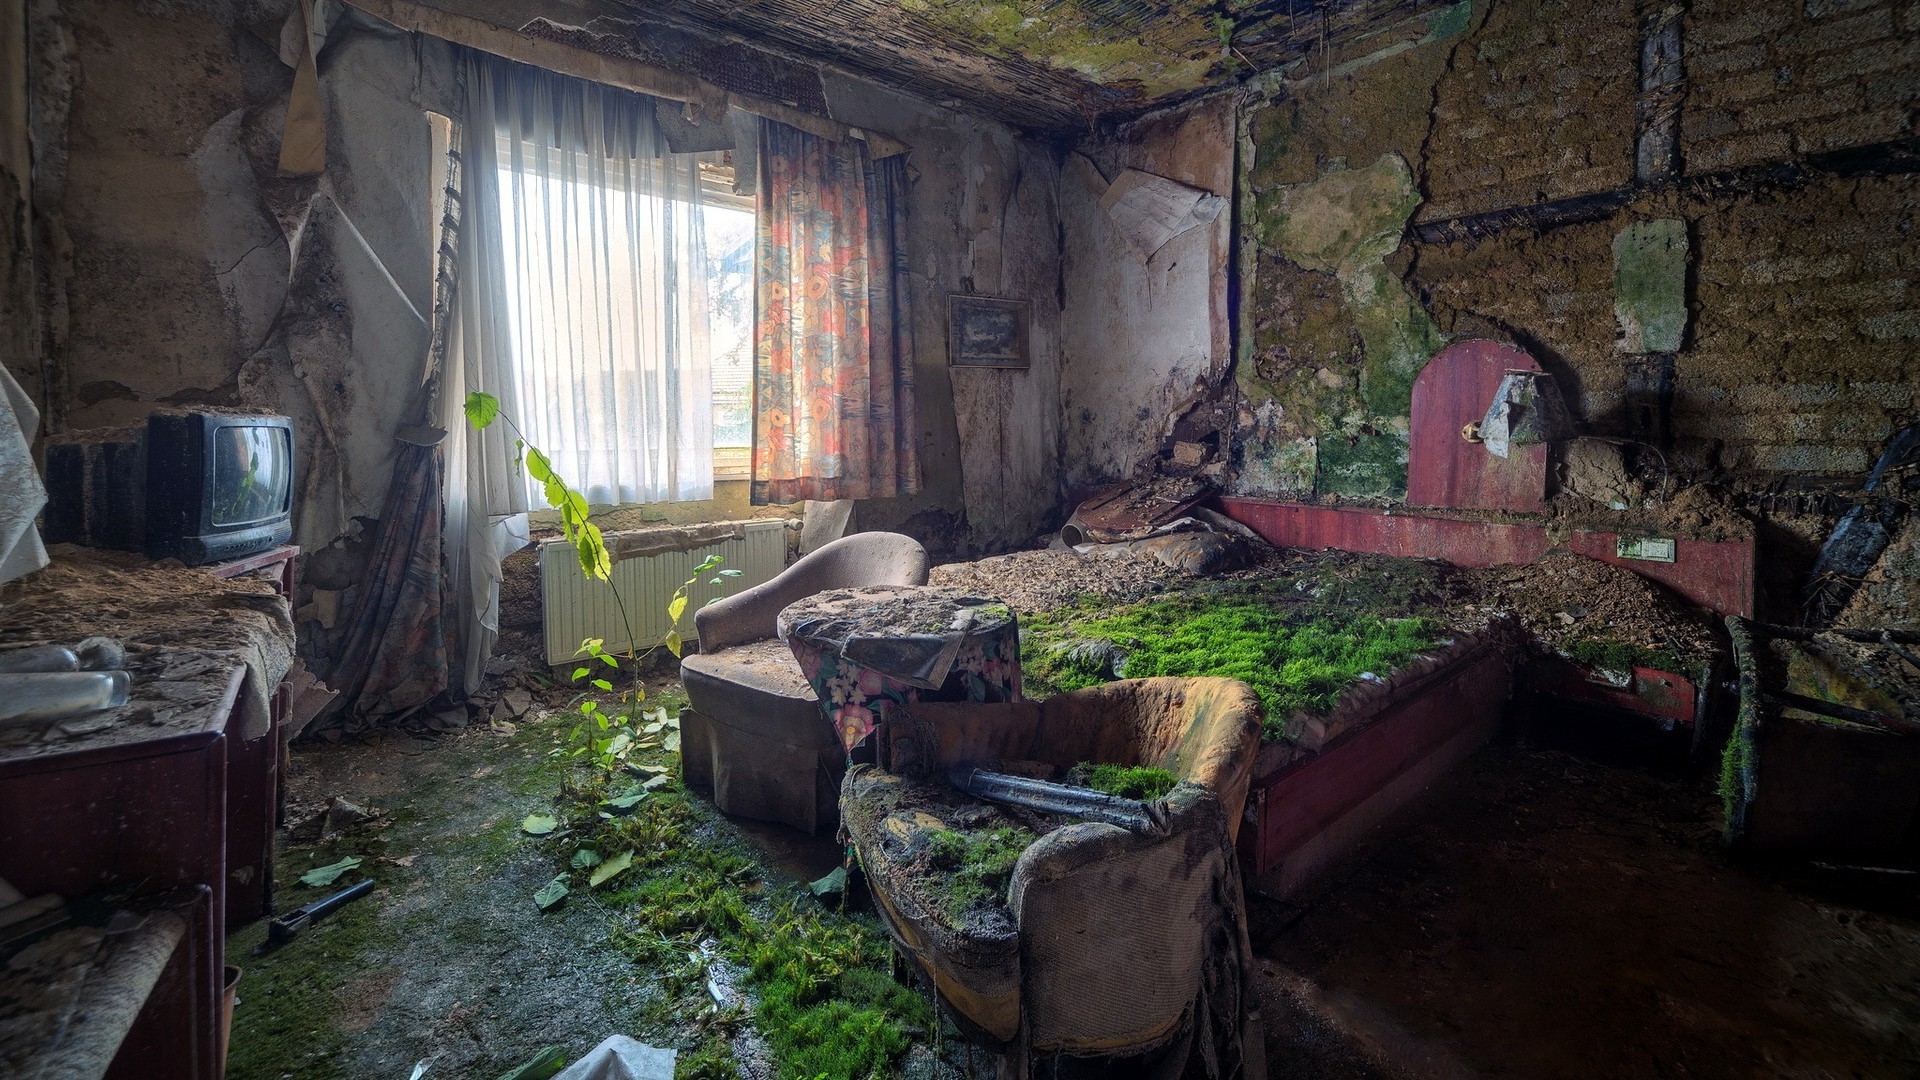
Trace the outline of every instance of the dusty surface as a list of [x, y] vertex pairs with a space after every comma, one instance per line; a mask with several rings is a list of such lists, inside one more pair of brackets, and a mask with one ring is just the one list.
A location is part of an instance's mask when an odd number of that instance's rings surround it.
[[1663, 587], [1628, 570], [1578, 555], [1556, 553], [1528, 566], [1495, 567], [1482, 572], [1483, 603], [1514, 613], [1535, 642], [1555, 650], [1579, 641], [1603, 638], [1670, 655], [1695, 666], [1710, 659], [1717, 647], [1709, 619]]
[[1718, 846], [1714, 797], [1706, 785], [1606, 767], [1554, 752], [1494, 749], [1465, 762], [1381, 842], [1377, 855], [1334, 885], [1304, 912], [1255, 907], [1253, 925], [1271, 1031], [1269, 1060], [1298, 1062], [1307, 1075], [1505, 1076], [1898, 1077], [1920, 1074], [1920, 908], [1910, 893], [1890, 910], [1873, 910], [1729, 863]]
[[279, 652], [282, 665], [294, 646], [289, 609], [269, 582], [251, 574], [224, 581], [205, 569], [158, 565], [134, 554], [58, 545], [49, 567], [10, 584], [0, 595], [0, 650], [49, 643], [71, 647], [95, 634], [116, 638], [125, 645], [132, 686], [127, 706], [43, 725], [0, 728], [0, 747], [7, 753], [51, 753], [203, 729], [234, 671], [255, 645]]
[[[295, 750], [289, 782], [289, 820], [298, 831], [336, 795], [375, 812], [374, 820], [343, 835], [283, 847], [276, 870], [283, 912], [370, 875], [377, 889], [267, 958], [246, 955], [265, 936], [262, 922], [229, 938], [228, 957], [246, 968], [235, 1015], [229, 1076], [238, 1079], [404, 1076], [421, 1059], [439, 1076], [497, 1076], [553, 1041], [577, 1056], [612, 1031], [622, 1031], [645, 993], [628, 960], [606, 946], [608, 917], [592, 903], [570, 903], [542, 915], [529, 897], [555, 874], [549, 847], [518, 832], [525, 814], [550, 811], [556, 782], [544, 766], [552, 735], [529, 728], [509, 736], [478, 729], [455, 738], [419, 739], [397, 734], [335, 745], [305, 744]], [[329, 889], [299, 887], [298, 875], [349, 854], [366, 860]]]
[[1087, 556], [1068, 551], [1039, 550], [1014, 552], [971, 562], [947, 564], [931, 568], [930, 584], [1003, 600], [1018, 614], [1032, 614], [1064, 607], [1085, 594], [1118, 601], [1130, 601], [1157, 594], [1188, 577], [1149, 556], [1127, 553]]

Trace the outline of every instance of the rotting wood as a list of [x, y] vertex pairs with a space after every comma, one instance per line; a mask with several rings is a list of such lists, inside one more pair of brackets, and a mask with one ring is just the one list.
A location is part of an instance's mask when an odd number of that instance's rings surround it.
[[[1831, 178], [1910, 175], [1920, 171], [1920, 139], [1906, 139], [1810, 156], [1799, 162], [1772, 162], [1689, 178], [1678, 185], [1681, 195], [1704, 198], [1768, 189], [1792, 191]], [[1420, 243], [1439, 244], [1485, 239], [1510, 230], [1521, 229], [1543, 232], [1569, 225], [1605, 220], [1640, 196], [1644, 189], [1637, 186], [1506, 208], [1416, 225], [1411, 232]]]
[[622, 57], [606, 55], [406, 0], [345, 0], [351, 7], [408, 31], [423, 34], [552, 71], [669, 100], [697, 104], [711, 116], [723, 116], [729, 108], [761, 116], [833, 141], [856, 139], [866, 142], [873, 158], [886, 158], [911, 149], [904, 141], [752, 95], [733, 93], [700, 78]]
[[1748, 814], [1757, 786], [1759, 725], [1761, 708], [1759, 678], [1750, 623], [1737, 615], [1727, 615], [1725, 623], [1729, 636], [1738, 685], [1738, 707], [1734, 727], [1725, 750], [1720, 786], [1727, 836], [1733, 840], [1745, 835]]
[[1765, 697], [1784, 706], [1844, 721], [1906, 734], [1920, 734], [1920, 725], [1904, 719], [1782, 690], [1764, 692]]

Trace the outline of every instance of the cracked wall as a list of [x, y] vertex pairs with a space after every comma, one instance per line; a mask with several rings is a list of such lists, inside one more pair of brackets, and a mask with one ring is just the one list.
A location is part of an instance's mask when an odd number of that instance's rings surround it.
[[1148, 259], [1140, 256], [1099, 203], [1108, 186], [1126, 168], [1138, 168], [1220, 196], [1230, 195], [1233, 183], [1233, 99], [1222, 96], [1189, 108], [1145, 118], [1101, 140], [1082, 142], [1061, 169], [1062, 247], [1060, 412], [1062, 481], [1070, 495], [1132, 477], [1136, 470], [1159, 459], [1195, 405], [1217, 396], [1230, 371], [1231, 349], [1228, 289], [1232, 225], [1228, 214], [1175, 236]]
[[[5, 230], [8, 365], [46, 404], [55, 431], [138, 422], [161, 403], [264, 406], [297, 420], [295, 540], [304, 550], [300, 601], [331, 593], [308, 613], [351, 609], [393, 466], [396, 430], [418, 419], [434, 291], [434, 148], [427, 112], [459, 112], [451, 50], [356, 15], [337, 24], [317, 57], [328, 138], [325, 176], [290, 180], [275, 175], [292, 71], [275, 50], [285, 1], [7, 0], [34, 5], [36, 43], [33, 71], [33, 223], [52, 240], [36, 252]], [[862, 526], [905, 528], [945, 554], [1008, 547], [1046, 526], [1056, 504], [1058, 287], [1057, 159], [998, 124], [821, 70], [821, 103], [838, 118], [912, 143], [909, 236], [925, 482], [921, 495], [861, 506]], [[1034, 299], [1031, 370], [947, 374], [947, 294], [972, 290]], [[511, 27], [549, 13], [534, 5], [477, 0], [462, 13]], [[0, 158], [0, 211], [16, 189], [20, 120], [7, 108], [8, 153]], [[44, 291], [45, 349], [12, 313], [36, 309], [16, 292]], [[328, 635], [313, 621], [301, 624], [310, 662], [325, 671]], [[593, 25], [616, 36], [634, 29], [616, 18]]]
[[[1404, 490], [1404, 389], [1397, 378], [1450, 339], [1486, 335], [1520, 344], [1561, 380], [1583, 430], [1658, 445], [1681, 481], [1709, 481], [1763, 515], [1762, 531], [1787, 556], [1768, 568], [1775, 599], [1787, 596], [1836, 509], [1814, 491], [1856, 484], [1895, 430], [1915, 421], [1914, 208], [1920, 201], [1912, 147], [1920, 84], [1920, 14], [1897, 2], [1755, 6], [1704, 0], [1681, 10], [1620, 0], [1580, 4], [1493, 0], [1392, 49], [1361, 43], [1257, 84], [1243, 117], [1238, 405], [1228, 489], [1253, 496], [1395, 496]], [[1660, 107], [1678, 109], [1665, 173], [1636, 156]], [[1677, 19], [1680, 64], [1642, 82], [1641, 49]]]

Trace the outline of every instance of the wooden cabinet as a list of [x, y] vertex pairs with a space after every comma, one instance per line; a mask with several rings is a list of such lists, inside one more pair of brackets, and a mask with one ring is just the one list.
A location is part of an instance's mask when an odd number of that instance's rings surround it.
[[235, 666], [223, 700], [187, 731], [173, 724], [149, 738], [131, 738], [67, 752], [0, 757], [0, 874], [28, 896], [51, 892], [73, 901], [120, 882], [140, 881], [145, 892], [177, 886], [205, 886], [208, 902], [194, 907], [190, 929], [126, 1039], [109, 1076], [161, 1080], [218, 1080], [217, 1040], [223, 964], [226, 863], [227, 725], [243, 673]]
[[[113, 885], [136, 884], [147, 895], [180, 888], [200, 897], [183, 911], [190, 925], [122, 1043], [106, 1076], [131, 1080], [219, 1080], [225, 1068], [219, 1054], [225, 936], [229, 930], [271, 913], [272, 846], [279, 807], [281, 732], [289, 703], [284, 684], [273, 697], [269, 729], [250, 741], [242, 738], [236, 708], [246, 671], [239, 663], [205, 669], [207, 682], [188, 705], [148, 724], [131, 715], [65, 743], [42, 740], [0, 747], [0, 876], [29, 896], [53, 892], [73, 902]], [[297, 549], [289, 546], [211, 568], [221, 578], [261, 573], [289, 600]], [[202, 617], [186, 594], [178, 607], [182, 626]], [[34, 632], [30, 613], [11, 628], [20, 635]], [[211, 691], [225, 671], [223, 691]]]

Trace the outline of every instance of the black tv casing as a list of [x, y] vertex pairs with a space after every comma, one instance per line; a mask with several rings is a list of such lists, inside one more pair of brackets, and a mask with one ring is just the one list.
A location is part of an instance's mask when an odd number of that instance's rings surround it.
[[229, 427], [270, 427], [288, 430], [288, 447], [292, 448], [292, 421], [288, 417], [187, 411], [151, 414], [146, 433], [145, 550], [150, 559], [174, 558], [188, 565], [206, 565], [275, 548], [291, 539], [292, 472], [278, 514], [268, 520], [236, 526], [215, 526], [211, 498], [215, 461], [208, 451], [216, 432]]

